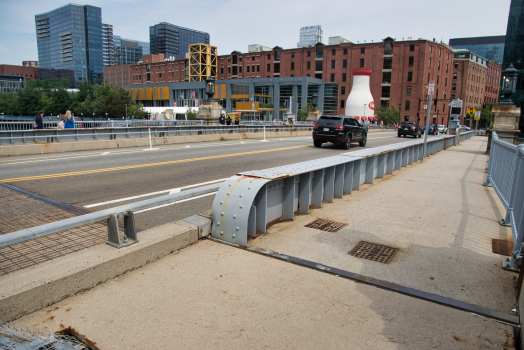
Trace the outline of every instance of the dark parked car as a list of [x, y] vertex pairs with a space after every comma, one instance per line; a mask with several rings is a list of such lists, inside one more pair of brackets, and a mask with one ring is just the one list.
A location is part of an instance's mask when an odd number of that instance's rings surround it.
[[421, 138], [422, 133], [420, 126], [417, 123], [413, 122], [402, 122], [399, 127], [398, 130], [398, 137], [404, 136], [408, 135]]
[[315, 147], [321, 147], [322, 143], [330, 142], [341, 146], [346, 149], [351, 148], [351, 143], [358, 142], [360, 146], [365, 146], [367, 141], [367, 128], [354, 118], [346, 116], [321, 116], [314, 125], [313, 134], [313, 142]]
[[[428, 135], [435, 135], [438, 129], [437, 125], [429, 125], [428, 128]], [[425, 131], [425, 124], [422, 129], [422, 133], [426, 132]]]

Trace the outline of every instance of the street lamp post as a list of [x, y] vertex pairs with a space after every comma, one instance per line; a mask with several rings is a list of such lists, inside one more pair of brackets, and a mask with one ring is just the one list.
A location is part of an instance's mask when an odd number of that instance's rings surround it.
[[127, 104], [125, 104], [126, 108], [126, 120], [127, 118]]
[[511, 97], [516, 91], [516, 87], [518, 75], [518, 70], [514, 68], [512, 62], [507, 69], [502, 72], [503, 79], [502, 88], [502, 94], [500, 102], [501, 105], [514, 105], [513, 100], [512, 102]]
[[207, 102], [211, 102], [215, 101], [213, 97], [214, 97], [215, 91], [215, 80], [213, 77], [209, 76], [206, 80], [206, 88]]
[[83, 122], [83, 113], [81, 113], [81, 119]]
[[399, 115], [398, 124], [400, 127], [401, 119], [401, 103], [399, 103]]
[[95, 119], [95, 113], [93, 111], [93, 119]]

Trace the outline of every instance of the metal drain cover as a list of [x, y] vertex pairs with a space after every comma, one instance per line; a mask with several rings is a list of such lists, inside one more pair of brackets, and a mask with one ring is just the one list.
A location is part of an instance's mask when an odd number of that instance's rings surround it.
[[325, 231], [330, 232], [336, 232], [349, 224], [345, 223], [341, 223], [330, 220], [320, 219], [321, 218], [317, 219], [305, 226], [311, 228]]
[[356, 257], [366, 259], [383, 263], [387, 264], [392, 260], [396, 253], [400, 249], [382, 245], [376, 244], [364, 241], [360, 241], [348, 254]]
[[511, 256], [512, 254], [513, 247], [514, 243], [511, 241], [496, 239], [492, 239], [492, 252], [496, 254], [507, 256]]

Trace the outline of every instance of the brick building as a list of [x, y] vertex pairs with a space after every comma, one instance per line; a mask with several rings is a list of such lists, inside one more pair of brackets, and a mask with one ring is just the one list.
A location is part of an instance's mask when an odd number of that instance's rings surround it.
[[40, 79], [39, 67], [24, 66], [6, 65], [0, 65], [0, 74], [7, 75], [12, 75], [21, 76], [25, 77], [25, 80], [29, 80]]
[[484, 102], [487, 103], [496, 104], [498, 100], [499, 94], [501, 75], [501, 70], [502, 72], [501, 66], [497, 64], [490, 61], [487, 66], [487, 71], [485, 91]]

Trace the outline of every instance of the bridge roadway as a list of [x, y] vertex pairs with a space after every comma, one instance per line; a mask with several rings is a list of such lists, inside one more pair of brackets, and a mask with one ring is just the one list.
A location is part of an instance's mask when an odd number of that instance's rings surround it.
[[[95, 211], [160, 195], [198, 185], [227, 178], [239, 172], [278, 166], [340, 154], [347, 151], [327, 143], [320, 148], [314, 148], [311, 137], [294, 137], [281, 139], [270, 139], [268, 143], [257, 140], [209, 142], [163, 146], [155, 150], [146, 150], [134, 148], [89, 152], [81, 152], [35, 156], [0, 158], [0, 181], [87, 211]], [[200, 213], [211, 208], [213, 196], [208, 195], [180, 203], [137, 213], [136, 218], [136, 226], [140, 229], [145, 229]], [[367, 148], [407, 141], [411, 138], [398, 138], [395, 132], [369, 133]], [[349, 151], [362, 149], [356, 143]]]

